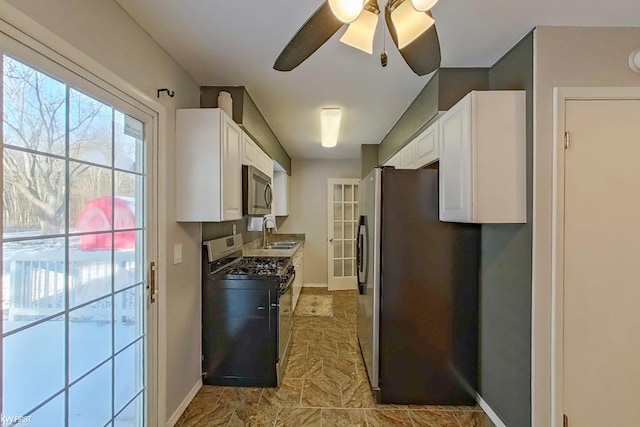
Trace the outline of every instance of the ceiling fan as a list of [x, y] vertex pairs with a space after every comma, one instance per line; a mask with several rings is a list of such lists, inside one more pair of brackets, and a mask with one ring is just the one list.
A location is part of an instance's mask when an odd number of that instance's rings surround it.
[[[339, 30], [345, 24], [350, 25], [339, 41], [371, 54], [373, 50], [373, 41], [380, 11], [378, 0], [327, 0], [313, 14], [298, 31], [281, 53], [274, 64], [274, 69], [281, 71], [291, 71], [307, 59]], [[439, 0], [388, 0], [385, 5], [382, 0], [385, 22], [393, 41], [405, 61], [417, 75], [425, 75], [439, 68], [441, 61], [440, 47], [434, 19], [429, 11]], [[381, 54], [382, 65], [386, 66], [386, 51]]]

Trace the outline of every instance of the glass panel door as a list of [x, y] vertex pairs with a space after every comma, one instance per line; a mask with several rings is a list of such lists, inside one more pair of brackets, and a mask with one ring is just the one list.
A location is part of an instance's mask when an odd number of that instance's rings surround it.
[[147, 277], [147, 167], [145, 123], [81, 90], [10, 55], [2, 54], [3, 163], [3, 201], [2, 360], [2, 411], [4, 417], [23, 417], [33, 426], [145, 426], [147, 335], [146, 281]]
[[358, 189], [359, 179], [329, 179], [328, 192], [329, 203], [328, 212], [329, 222], [328, 226], [329, 242], [329, 289], [331, 290], [355, 288], [357, 281], [356, 250], [357, 228], [359, 215], [358, 210]]

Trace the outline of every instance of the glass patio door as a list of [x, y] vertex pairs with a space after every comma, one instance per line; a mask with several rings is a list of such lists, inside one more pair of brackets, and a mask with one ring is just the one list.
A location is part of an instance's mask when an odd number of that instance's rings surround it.
[[78, 77], [67, 80], [57, 66], [48, 67], [44, 58], [36, 65], [17, 54], [4, 52], [2, 56], [2, 156], [3, 200], [2, 254], [3, 258], [1, 344], [2, 383], [1, 408], [3, 425], [18, 421], [18, 425], [41, 426], [146, 426], [148, 378], [148, 341], [147, 264], [149, 257], [147, 144], [150, 118], [132, 107], [101, 96], [105, 92], [86, 81], [77, 85]]

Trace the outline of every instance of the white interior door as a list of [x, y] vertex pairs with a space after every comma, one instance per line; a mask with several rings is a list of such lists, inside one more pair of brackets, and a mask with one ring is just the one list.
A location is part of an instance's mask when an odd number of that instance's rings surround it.
[[563, 406], [571, 427], [599, 427], [606, 426], [631, 427], [640, 425], [640, 201], [640, 167], [640, 100], [578, 100], [566, 102], [566, 131], [570, 132], [571, 146], [565, 151], [564, 288], [564, 319]]
[[359, 213], [358, 202], [358, 191], [359, 179], [328, 179], [328, 202], [328, 290], [342, 290], [357, 289], [356, 242]]
[[0, 321], [2, 380], [1, 410], [3, 417], [43, 426], [145, 426], [149, 421], [148, 407], [155, 407], [155, 392], [149, 394], [149, 386], [155, 376], [155, 306], [149, 303], [148, 261], [155, 259], [155, 211], [151, 190], [153, 123], [152, 117], [118, 97], [0, 34], [0, 58], [3, 120], [2, 137], [3, 220], [2, 229], [2, 317]]

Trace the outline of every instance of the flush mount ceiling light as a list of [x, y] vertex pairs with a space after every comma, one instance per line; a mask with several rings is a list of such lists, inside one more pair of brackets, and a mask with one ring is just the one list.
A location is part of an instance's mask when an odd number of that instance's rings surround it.
[[425, 12], [431, 10], [435, 5], [438, 1], [439, 0], [411, 0], [412, 5], [415, 10], [421, 12]]
[[398, 48], [402, 49], [409, 45], [432, 26], [436, 23], [433, 18], [427, 14], [416, 11], [410, 1], [404, 1], [395, 8], [391, 13], [391, 19], [398, 38]]
[[328, 3], [335, 17], [343, 23], [348, 24], [355, 21], [359, 17], [363, 10], [364, 6], [365, 0], [328, 0]]
[[340, 39], [341, 42], [364, 52], [371, 54], [373, 53], [373, 43], [378, 20], [379, 11], [375, 2], [373, 4], [376, 7], [370, 7], [370, 5], [363, 11], [359, 18], [349, 25], [345, 33]]
[[[441, 63], [441, 56], [439, 40], [434, 21], [429, 10], [438, 0], [387, 0], [382, 3], [384, 9], [379, 8], [379, 0], [326, 0], [310, 17], [298, 31], [283, 50], [275, 62], [273, 69], [280, 71], [291, 71], [307, 59], [334, 35], [345, 24], [350, 24], [340, 41], [368, 53], [373, 53], [373, 40], [377, 24], [377, 15], [384, 10], [385, 23], [393, 41], [400, 51], [402, 57], [410, 68], [418, 75], [426, 75], [438, 69]], [[382, 65], [386, 66], [386, 51], [381, 58]]]
[[341, 110], [338, 108], [324, 108], [321, 112], [321, 140], [322, 146], [328, 148], [337, 146], [341, 118]]

